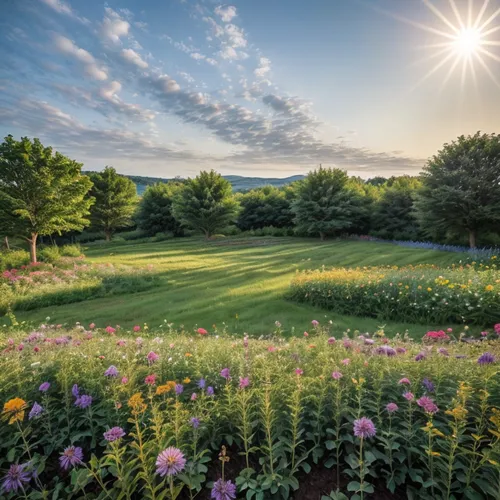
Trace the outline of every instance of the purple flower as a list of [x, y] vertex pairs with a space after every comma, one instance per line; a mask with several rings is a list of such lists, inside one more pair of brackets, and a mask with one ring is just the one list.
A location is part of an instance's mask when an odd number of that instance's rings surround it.
[[51, 384], [48, 382], [43, 382], [39, 387], [39, 391], [43, 392], [47, 392], [49, 389]]
[[65, 470], [67, 470], [71, 467], [82, 464], [83, 456], [82, 447], [69, 446], [64, 450], [59, 459], [61, 467]]
[[206, 392], [207, 395], [209, 396], [213, 396], [214, 394], [214, 390], [212, 386], [208, 386]]
[[78, 407], [82, 409], [84, 409], [90, 406], [91, 406], [93, 398], [89, 395], [80, 395], [76, 400], [74, 404]]
[[396, 350], [397, 353], [400, 354], [404, 354], [408, 351], [405, 348], [401, 347], [397, 347]]
[[486, 352], [479, 357], [477, 361], [479, 365], [485, 365], [495, 363], [496, 359], [494, 355], [488, 352]]
[[231, 480], [226, 481], [222, 479], [220, 479], [215, 482], [211, 491], [211, 499], [218, 500], [231, 500], [236, 498], [236, 485], [231, 482]]
[[74, 384], [72, 388], [72, 395], [76, 398], [78, 398], [79, 394], [79, 388], [77, 384]]
[[200, 420], [198, 418], [194, 417], [193, 416], [190, 420], [190, 422], [194, 429], [196, 429], [198, 428], [200, 424]]
[[429, 414], [434, 414], [438, 412], [439, 410], [432, 399], [430, 397], [426, 396], [422, 396], [421, 398], [417, 400], [417, 402], [418, 406], [422, 407], [425, 412]]
[[414, 400], [414, 394], [412, 392], [408, 391], [404, 393], [403, 392], [403, 396], [407, 401], [411, 401], [410, 402]]
[[366, 438], [370, 438], [376, 436], [376, 430], [375, 426], [371, 420], [365, 416], [361, 418], [354, 421], [353, 429], [355, 437]]
[[372, 345], [376, 342], [372, 339], [366, 338], [364, 340], [364, 344], [367, 345]]
[[443, 348], [439, 348], [438, 347], [437, 352], [440, 354], [447, 357], [449, 356], [449, 353], [447, 349]]
[[382, 345], [375, 350], [376, 354], [380, 355], [391, 356], [395, 356], [397, 353], [395, 349], [391, 347], [386, 345]]
[[177, 395], [181, 395], [182, 394], [184, 390], [184, 386], [181, 384], [176, 384], [175, 387], [175, 392]]
[[424, 357], [426, 357], [424, 352], [421, 352], [417, 354], [414, 359], [416, 360], [414, 361], [420, 361], [424, 359], [426, 358]]
[[338, 380], [343, 377], [343, 375], [342, 373], [338, 371], [334, 371], [333, 373], [332, 371], [332, 378], [336, 380]]
[[36, 402], [35, 401], [31, 410], [30, 410], [28, 418], [30, 420], [39, 416], [42, 414], [44, 410], [43, 407]]
[[229, 380], [230, 376], [230, 370], [229, 368], [225, 368], [221, 370], [220, 375], [227, 380]]
[[391, 402], [386, 405], [386, 408], [387, 412], [392, 413], [396, 412], [399, 409], [396, 403]]
[[249, 377], [243, 377], [245, 378], [240, 377], [239, 388], [242, 389], [243, 389], [249, 386], [250, 384], [250, 382]]
[[206, 384], [206, 383], [205, 379], [201, 378], [198, 382], [197, 384], [200, 389], [204, 389]]
[[105, 376], [108, 377], [117, 377], [119, 373], [117, 368], [113, 365], [111, 365], [104, 373]]
[[23, 490], [25, 484], [29, 483], [32, 477], [32, 474], [26, 470], [30, 465], [28, 462], [24, 464], [12, 464], [4, 477], [2, 481], [2, 488], [7, 492], [16, 492], [20, 489]]
[[329, 345], [331, 345], [335, 344], [336, 340], [335, 337], [331, 337], [327, 339], [329, 340], [327, 341]]
[[116, 426], [103, 433], [103, 435], [105, 440], [109, 442], [113, 442], [125, 436], [126, 434], [122, 428], [117, 426]]
[[162, 477], [167, 476], [173, 476], [177, 474], [183, 470], [186, 464], [186, 460], [182, 452], [178, 449], [174, 447], [168, 447], [158, 455], [156, 462], [156, 473]]
[[427, 390], [426, 391], [430, 393], [434, 392], [435, 388], [434, 384], [427, 378], [424, 378], [422, 382], [423, 387]]
[[154, 363], [155, 362], [159, 359], [159, 355], [152, 351], [150, 351], [147, 356], [147, 359], [150, 364]]

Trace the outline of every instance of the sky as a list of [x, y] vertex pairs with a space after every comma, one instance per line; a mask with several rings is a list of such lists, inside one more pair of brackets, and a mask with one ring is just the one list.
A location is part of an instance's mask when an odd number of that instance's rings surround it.
[[214, 0], [25, 0], [0, 1], [0, 135], [38, 137], [45, 144], [84, 164], [84, 170], [99, 170], [110, 164], [120, 173], [157, 177], [194, 176], [201, 170], [214, 169], [226, 175], [281, 177], [306, 173], [320, 165], [341, 168], [365, 178], [406, 174], [416, 175], [441, 146], [463, 134], [500, 131], [500, 0], [235, 0], [227, 5]]

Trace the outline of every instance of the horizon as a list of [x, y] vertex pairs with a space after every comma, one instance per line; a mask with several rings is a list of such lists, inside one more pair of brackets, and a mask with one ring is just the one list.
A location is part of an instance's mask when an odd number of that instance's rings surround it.
[[202, 170], [214, 169], [224, 175], [281, 179], [306, 174], [320, 165], [346, 170], [349, 175], [367, 179], [378, 176], [419, 175], [427, 159], [458, 136], [498, 130], [500, 111], [500, 0], [436, 0], [408, 1], [382, 0], [327, 3], [321, 0], [278, 0], [274, 2], [236, 0], [227, 4], [214, 0], [153, 0], [145, 7], [136, 0], [93, 1], [84, 3], [73, 0], [28, 0], [12, 3], [3, 11], [0, 41], [5, 63], [0, 73], [0, 133], [41, 138], [42, 143], [84, 164], [84, 169], [98, 171], [111, 164], [120, 174], [161, 178], [192, 177]]

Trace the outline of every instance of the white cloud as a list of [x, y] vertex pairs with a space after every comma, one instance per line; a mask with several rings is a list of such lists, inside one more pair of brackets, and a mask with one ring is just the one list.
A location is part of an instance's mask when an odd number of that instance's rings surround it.
[[271, 62], [268, 58], [264, 57], [260, 57], [259, 62], [259, 66], [254, 70], [254, 74], [258, 77], [263, 78], [270, 72], [271, 68]]
[[148, 24], [145, 22], [138, 21], [133, 24], [138, 28], [146, 32], [147, 32]]
[[237, 26], [233, 24], [227, 24], [225, 27], [225, 32], [228, 38], [228, 43], [233, 47], [238, 48], [242, 48], [247, 46], [247, 41], [245, 38], [243, 30]]
[[222, 21], [226, 22], [230, 22], [236, 15], [237, 17], [236, 7], [230, 5], [228, 6], [220, 6], [216, 7], [214, 12], [221, 17]]
[[158, 83], [164, 92], [168, 94], [170, 93], [174, 93], [180, 90], [180, 87], [178, 83], [173, 79], [167, 75], [160, 75], [157, 80]]
[[215, 59], [211, 58], [207, 58], [206, 61], [209, 64], [213, 66], [216, 66], [218, 63]]
[[180, 76], [189, 83], [194, 83], [195, 81], [195, 80], [189, 73], [185, 72], [179, 72], [179, 76]]
[[79, 21], [83, 24], [89, 24], [90, 22], [89, 20], [83, 17], [78, 16], [68, 4], [62, 0], [41, 0], [44, 4], [50, 7], [57, 12], [68, 16]]
[[[149, 121], [154, 119], [155, 115], [152, 111], [142, 108], [135, 104], [125, 103], [117, 94], [121, 91], [122, 87], [121, 83], [117, 81], [111, 81], [108, 86], [99, 89], [99, 96], [109, 104], [113, 110], [138, 119], [142, 121]], [[106, 110], [102, 110], [106, 113]]]
[[148, 63], [142, 59], [140, 55], [138, 53], [131, 49], [123, 49], [121, 52], [122, 57], [129, 62], [137, 66], [142, 69], [146, 69], [148, 67]]
[[190, 57], [196, 60], [202, 60], [206, 59], [206, 56], [197, 52], [194, 52], [190, 54]]
[[129, 22], [122, 19], [119, 14], [107, 6], [105, 9], [106, 14], [103, 21], [101, 28], [101, 33], [104, 38], [110, 41], [115, 44], [120, 43], [120, 38], [123, 36], [128, 35], [130, 26]]
[[212, 34], [216, 37], [218, 38], [224, 35], [224, 28], [218, 24], [217, 23], [213, 18], [209, 17], [204, 17], [203, 20], [208, 23], [211, 27]]
[[96, 80], [106, 80], [108, 76], [104, 68], [98, 67], [95, 58], [87, 51], [77, 46], [69, 39], [60, 35], [55, 35], [54, 42], [57, 49], [62, 53], [72, 57], [84, 65], [84, 70], [87, 75]]

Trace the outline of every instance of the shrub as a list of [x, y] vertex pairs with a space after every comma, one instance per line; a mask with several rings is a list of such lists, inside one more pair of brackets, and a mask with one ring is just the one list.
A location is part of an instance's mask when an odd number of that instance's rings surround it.
[[[333, 337], [329, 329], [313, 321], [309, 338], [296, 338], [286, 343], [268, 336], [267, 340], [244, 339], [201, 328], [191, 334], [165, 324], [165, 331], [141, 331], [138, 336], [111, 326], [93, 331], [94, 325], [67, 330], [51, 324], [32, 331], [8, 330], [9, 340], [0, 341], [0, 401], [4, 408], [0, 434], [0, 464], [5, 471], [13, 464], [27, 464], [22, 486], [29, 498], [51, 497], [151, 498], [154, 492], [174, 492], [191, 499], [219, 477], [219, 458], [231, 460], [224, 479], [237, 487], [239, 498], [302, 498], [316, 486], [310, 478], [331, 477], [331, 490], [368, 495], [375, 490], [388, 499], [390, 490], [398, 498], [497, 498], [500, 467], [500, 377], [496, 361], [500, 353], [499, 341], [490, 339], [474, 344], [452, 342], [435, 349], [399, 336], [388, 343], [381, 330], [375, 335]], [[181, 470], [164, 478], [168, 457], [173, 457]], [[345, 498], [333, 492], [329, 498]]]
[[57, 262], [61, 256], [60, 252], [59, 247], [55, 246], [47, 246], [42, 248], [41, 248], [38, 253], [40, 260], [44, 262], [53, 263]]
[[486, 325], [500, 318], [500, 272], [494, 265], [487, 269], [483, 266], [477, 269], [472, 265], [442, 269], [429, 265], [399, 267], [336, 268], [329, 270], [306, 271], [295, 276], [287, 295], [293, 300], [310, 303], [343, 314], [376, 317], [382, 319], [424, 323], [429, 324], [433, 323], [442, 324], [447, 322], [460, 323], [464, 322], [482, 325]]
[[20, 268], [21, 266], [29, 264], [30, 260], [30, 255], [28, 251], [22, 250], [11, 250], [9, 251], [2, 251], [0, 254], [0, 270], [4, 271], [3, 270], [15, 268]]
[[61, 256], [66, 257], [72, 257], [77, 258], [83, 256], [83, 252], [81, 247], [78, 243], [74, 245], [65, 245], [59, 248], [59, 252]]

